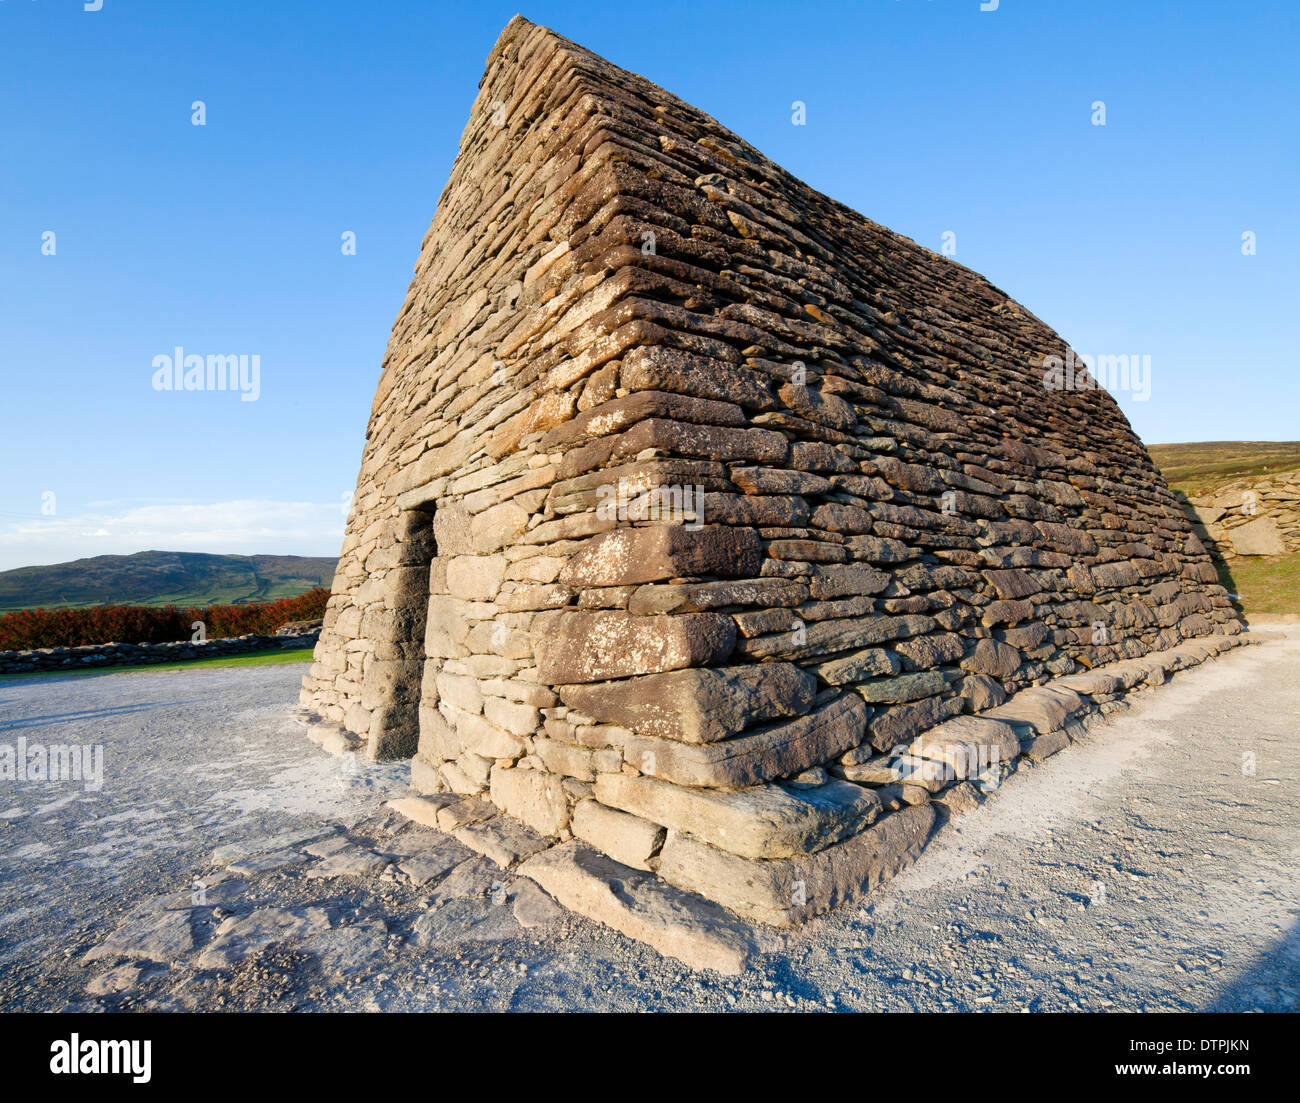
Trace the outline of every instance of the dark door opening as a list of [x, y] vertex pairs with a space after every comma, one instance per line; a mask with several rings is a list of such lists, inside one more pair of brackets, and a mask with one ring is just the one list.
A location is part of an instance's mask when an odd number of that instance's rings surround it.
[[406, 510], [399, 515], [393, 563], [383, 576], [384, 600], [373, 634], [362, 632], [374, 641], [375, 653], [367, 659], [362, 702], [371, 710], [370, 756], [378, 760], [410, 757], [416, 753], [419, 735], [419, 706], [425, 655], [424, 644], [430, 585], [430, 570], [437, 553], [433, 529], [434, 509], [432, 503], [419, 508]]

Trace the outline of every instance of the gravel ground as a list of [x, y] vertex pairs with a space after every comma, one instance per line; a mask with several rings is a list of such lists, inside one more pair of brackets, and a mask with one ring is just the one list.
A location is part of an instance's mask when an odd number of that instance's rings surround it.
[[398, 765], [372, 766], [347, 774], [342, 760], [318, 753], [288, 716], [306, 665], [41, 677], [0, 682], [0, 744], [89, 744], [103, 747], [103, 787], [90, 792], [83, 783], [0, 782], [0, 1008], [24, 1007], [40, 991], [36, 1006], [57, 1007], [69, 997], [57, 993], [68, 981], [61, 963], [105, 934], [128, 909], [161, 891], [182, 889], [210, 869], [214, 846], [334, 822], [352, 823], [371, 813], [379, 801], [406, 789], [406, 770]]
[[[381, 800], [405, 791], [403, 766], [348, 765], [319, 751], [284, 714], [296, 701], [299, 666], [127, 674], [5, 683], [0, 688], [0, 741], [99, 742], [105, 750], [105, 785], [96, 793], [70, 783], [6, 783], [0, 827], [0, 1007], [7, 1009], [433, 1009], [1296, 1010], [1300, 992], [1300, 630], [1291, 626], [1287, 640], [1240, 650], [1178, 676], [1037, 769], [1022, 769], [979, 809], [949, 824], [914, 866], [861, 903], [768, 940], [770, 947], [741, 978], [694, 972], [605, 928], [567, 913], [454, 842], [383, 811]], [[214, 847], [286, 834], [270, 867], [212, 864]], [[141, 930], [158, 945], [180, 932], [182, 947], [156, 964], [130, 951]], [[419, 885], [406, 876], [412, 854], [437, 874]]]

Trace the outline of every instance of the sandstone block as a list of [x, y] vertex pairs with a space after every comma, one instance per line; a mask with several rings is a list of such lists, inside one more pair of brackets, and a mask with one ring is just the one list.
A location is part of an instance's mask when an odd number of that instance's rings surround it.
[[449, 834], [466, 825], [490, 819], [498, 815], [497, 809], [484, 800], [471, 796], [443, 805], [436, 814], [436, 825], [439, 830]]
[[1057, 753], [1069, 745], [1069, 739], [1064, 730], [1057, 730], [1035, 737], [1031, 737], [1022, 743], [1023, 752], [1030, 758], [1036, 761], [1040, 761]]
[[524, 752], [524, 742], [516, 735], [492, 723], [485, 716], [462, 714], [456, 717], [456, 730], [464, 751], [490, 759], [515, 758]]
[[1270, 516], [1260, 516], [1242, 525], [1229, 529], [1229, 539], [1233, 549], [1239, 556], [1267, 556], [1284, 555], [1287, 551], [1286, 543], [1274, 517]]
[[[471, 548], [479, 553], [491, 553], [508, 546], [524, 531], [530, 515], [521, 507], [513, 502], [504, 502], [474, 516], [469, 524]], [[439, 542], [440, 551], [443, 545]]]
[[539, 614], [535, 622], [535, 651], [539, 681], [553, 685], [594, 682], [720, 663], [730, 654], [735, 644], [735, 626], [729, 617], [709, 613], [645, 617], [636, 617], [612, 610], [597, 612], [551, 612]]
[[1020, 734], [1043, 734], [1062, 729], [1068, 721], [1072, 713], [1082, 710], [1083, 704], [1078, 695], [1066, 690], [1054, 691], [1048, 687], [1035, 687], [1021, 691], [1004, 704], [983, 714], [985, 718], [1004, 721], [1012, 725]]
[[879, 649], [869, 649], [823, 663], [812, 668], [821, 679], [830, 685], [835, 686], [855, 683], [877, 675], [893, 676], [900, 670], [901, 664], [897, 656], [890, 651]]
[[1020, 752], [1020, 738], [1012, 725], [983, 717], [958, 716], [928, 730], [910, 744], [912, 754], [941, 761], [951, 766], [957, 778], [976, 776], [991, 764], [1012, 762]]
[[891, 677], [872, 679], [854, 685], [854, 689], [866, 702], [888, 704], [903, 703], [941, 694], [947, 687], [947, 681], [940, 671], [928, 671], [923, 673], [903, 674]]
[[667, 347], [640, 346], [631, 350], [623, 359], [620, 380], [622, 387], [628, 390], [659, 390], [737, 403], [746, 409], [763, 410], [773, 407], [774, 401], [762, 378], [751, 372], [681, 350]]
[[982, 802], [979, 790], [970, 781], [959, 781], [934, 798], [932, 803], [939, 806], [950, 815], [961, 815], [978, 808]]
[[470, 776], [457, 762], [444, 762], [437, 768], [446, 787], [453, 793], [471, 797], [482, 791], [483, 785]]
[[571, 830], [575, 837], [586, 842], [616, 861], [633, 868], [650, 871], [650, 859], [657, 856], [665, 835], [663, 827], [638, 816], [609, 807], [597, 800], [588, 799], [578, 803], [573, 810]]
[[961, 695], [967, 702], [968, 711], [978, 713], [995, 707], [1005, 702], [1006, 694], [999, 682], [985, 675], [971, 674], [962, 680], [960, 691]]
[[1019, 599], [1035, 594], [1042, 588], [1039, 584], [1027, 571], [1011, 569], [1010, 570], [983, 571], [984, 577], [1000, 599]]
[[897, 641], [892, 647], [901, 659], [905, 670], [912, 671], [927, 671], [939, 666], [959, 660], [963, 656], [965, 649], [959, 636], [953, 633], [943, 633]]
[[593, 781], [595, 775], [593, 761], [594, 752], [590, 749], [536, 736], [533, 741], [534, 752], [541, 761], [547, 772], [584, 781]]
[[561, 779], [541, 771], [497, 766], [491, 770], [490, 795], [493, 805], [543, 835], [555, 836], [568, 827], [570, 812]]
[[926, 803], [890, 814], [856, 836], [811, 855], [766, 861], [749, 859], [727, 853], [689, 835], [669, 832], [661, 854], [659, 874], [666, 881], [715, 900], [740, 916], [783, 927], [822, 914], [841, 903], [859, 897], [917, 859], [937, 819], [934, 809]]
[[869, 791], [850, 783], [831, 781], [817, 786], [796, 788], [773, 784], [727, 791], [680, 787], [651, 777], [616, 774], [597, 775], [595, 797], [603, 804], [629, 812], [670, 829], [695, 836], [733, 854], [755, 858], [789, 857], [821, 849], [860, 831], [879, 816], [879, 803]]
[[441, 775], [437, 768], [424, 760], [417, 756], [411, 759], [411, 775], [410, 782], [411, 786], [417, 793], [426, 794], [436, 794], [444, 789]]
[[879, 751], [886, 751], [899, 743], [910, 741], [918, 734], [960, 713], [965, 706], [961, 698], [943, 699], [932, 697], [918, 702], [888, 707], [872, 717], [869, 726], [871, 744]]
[[575, 839], [530, 858], [519, 867], [518, 874], [531, 878], [564, 906], [641, 941], [695, 968], [709, 968], [725, 974], [740, 974], [755, 950], [749, 929], [717, 905], [664, 883], [659, 879], [616, 862]]
[[[864, 616], [834, 619], [796, 627], [785, 633], [742, 641], [737, 648], [743, 654], [759, 660], [774, 658], [790, 660], [835, 653], [914, 634], [916, 630], [906, 617]], [[930, 618], [918, 618], [934, 626]]]
[[826, 600], [846, 596], [874, 594], [884, 590], [889, 582], [889, 576], [883, 572], [870, 567], [860, 566], [832, 566], [821, 566], [809, 580], [810, 594], [816, 600]]
[[752, 529], [718, 525], [689, 528], [679, 524], [616, 530], [596, 537], [560, 571], [559, 582], [573, 586], [610, 586], [646, 583], [666, 578], [713, 575], [729, 578], [745, 578], [757, 574], [760, 562], [760, 546], [758, 536]]
[[540, 712], [538, 708], [499, 697], [484, 697], [483, 702], [483, 711], [487, 720], [514, 735], [521, 736], [530, 734], [540, 726]]
[[860, 742], [869, 711], [857, 695], [844, 694], [808, 715], [714, 743], [696, 745], [667, 740], [631, 735], [623, 742], [626, 760], [648, 775], [686, 786], [722, 788], [743, 788], [798, 773], [826, 761]]
[[796, 606], [808, 600], [809, 592], [805, 584], [787, 579], [759, 579], [671, 585], [646, 585], [636, 591], [629, 602], [628, 611], [639, 616], [678, 612], [698, 612], [729, 605], [755, 605], [769, 608]]
[[508, 563], [506, 556], [499, 555], [457, 556], [447, 562], [447, 585], [450, 592], [458, 598], [475, 601], [491, 601], [497, 597]]
[[509, 868], [522, 860], [546, 849], [551, 845], [551, 840], [545, 838], [510, 817], [498, 816], [460, 827], [451, 834], [465, 846], [492, 861], [502, 868]]
[[454, 674], [443, 671], [437, 675], [436, 684], [440, 702], [469, 714], [477, 714], [482, 710], [484, 699], [476, 679], [468, 676]]
[[971, 654], [960, 663], [962, 669], [978, 674], [982, 674], [1000, 678], [1010, 677], [1021, 665], [1021, 655], [1014, 647], [990, 638], [983, 638], [978, 641]]
[[458, 803], [461, 798], [448, 794], [432, 794], [416, 797], [399, 798], [386, 802], [387, 806], [400, 813], [409, 819], [424, 826], [437, 829], [439, 825], [437, 818], [438, 812], [449, 804]]
[[621, 726], [642, 735], [693, 743], [711, 743], [735, 735], [748, 724], [808, 712], [816, 691], [815, 679], [792, 664], [772, 663], [747, 666], [682, 670], [619, 681], [562, 687], [562, 701], [597, 719]]

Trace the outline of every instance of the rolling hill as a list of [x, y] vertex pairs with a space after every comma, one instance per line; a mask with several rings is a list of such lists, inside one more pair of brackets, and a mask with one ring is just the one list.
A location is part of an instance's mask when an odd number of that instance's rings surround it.
[[147, 551], [128, 555], [105, 555], [59, 564], [18, 568], [0, 572], [0, 612], [29, 607], [73, 607], [108, 604], [181, 605], [235, 604], [268, 601], [299, 594], [318, 586], [331, 586], [337, 561], [332, 557], [258, 555], [251, 556], [155, 551]]
[[1300, 468], [1300, 442], [1220, 441], [1149, 445], [1148, 450], [1171, 488], [1188, 495], [1193, 495], [1230, 481]]

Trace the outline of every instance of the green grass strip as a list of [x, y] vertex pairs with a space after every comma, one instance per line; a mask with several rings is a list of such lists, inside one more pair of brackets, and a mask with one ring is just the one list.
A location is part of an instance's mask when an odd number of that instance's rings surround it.
[[299, 648], [257, 652], [242, 655], [226, 656], [177, 662], [120, 666], [79, 666], [28, 673], [10, 673], [0, 674], [0, 681], [49, 677], [82, 676], [96, 674], [111, 674], [133, 672], [145, 672], [271, 665], [312, 662], [313, 648]]

